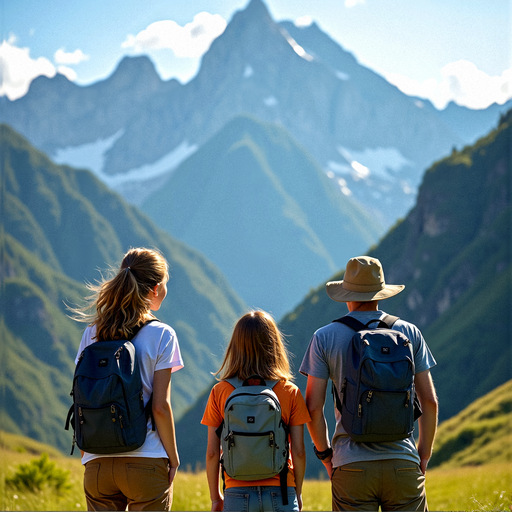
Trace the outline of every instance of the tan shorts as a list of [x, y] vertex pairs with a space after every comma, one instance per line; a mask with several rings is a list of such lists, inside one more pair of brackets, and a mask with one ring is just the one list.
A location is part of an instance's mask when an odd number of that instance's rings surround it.
[[169, 484], [169, 459], [159, 458], [135, 457], [101, 457], [89, 461], [85, 466], [84, 487], [88, 510], [100, 511], [113, 510], [135, 510], [155, 510], [166, 511], [170, 510], [172, 502], [172, 488]]
[[332, 490], [332, 510], [339, 511], [357, 510], [368, 511], [376, 511], [381, 507], [382, 511], [428, 511], [425, 486], [425, 477], [416, 463], [399, 459], [388, 459], [351, 463], [334, 469], [331, 480]]

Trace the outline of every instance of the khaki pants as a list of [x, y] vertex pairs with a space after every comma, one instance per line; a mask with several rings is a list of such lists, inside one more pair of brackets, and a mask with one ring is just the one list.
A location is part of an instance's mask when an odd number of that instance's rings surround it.
[[359, 462], [345, 465], [334, 469], [331, 480], [332, 490], [332, 510], [339, 511], [359, 510], [366, 511], [376, 511], [381, 507], [382, 511], [428, 511], [425, 486], [425, 478], [417, 464], [402, 459], [390, 459]]
[[84, 487], [88, 510], [100, 511], [127, 510], [155, 510], [166, 511], [170, 510], [172, 502], [172, 488], [169, 484], [169, 466], [168, 459], [140, 457], [101, 457], [89, 461], [85, 466]]

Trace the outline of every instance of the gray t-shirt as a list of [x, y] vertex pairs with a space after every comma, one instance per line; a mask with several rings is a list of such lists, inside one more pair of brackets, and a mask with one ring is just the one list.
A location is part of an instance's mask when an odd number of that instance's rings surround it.
[[[343, 361], [346, 357], [349, 342], [355, 331], [338, 322], [334, 322], [319, 329], [315, 332], [305, 353], [300, 369], [302, 374], [333, 381], [337, 389], [341, 389], [344, 377], [342, 367]], [[400, 441], [377, 443], [364, 443], [352, 441], [341, 424], [341, 416], [335, 407], [336, 423], [336, 428], [332, 441], [333, 451], [333, 467], [337, 467], [354, 462], [389, 459], [403, 459], [412, 461], [419, 464], [420, 461], [413, 436]], [[399, 319], [392, 328], [405, 334], [412, 343], [414, 356], [415, 373], [420, 373], [433, 367], [436, 363], [419, 329], [414, 325]], [[349, 314], [364, 324], [373, 319], [381, 319], [385, 314], [382, 310], [377, 311], [356, 311]]]

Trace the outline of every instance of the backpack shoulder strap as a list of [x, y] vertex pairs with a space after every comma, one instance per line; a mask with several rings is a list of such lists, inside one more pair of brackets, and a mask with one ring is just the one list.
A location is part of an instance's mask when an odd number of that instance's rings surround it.
[[338, 322], [343, 324], [347, 326], [355, 331], [358, 331], [363, 330], [367, 328], [364, 324], [352, 316], [347, 315], [332, 321], [334, 322]]
[[131, 337], [127, 340], [129, 341], [133, 340], [133, 339], [144, 327], [152, 322], [156, 321], [160, 321], [156, 318], [155, 318], [148, 320], [133, 328]]
[[386, 324], [389, 329], [392, 329], [393, 326], [398, 319], [399, 321], [399, 317], [386, 314], [380, 320], [380, 321]]
[[235, 389], [240, 387], [243, 385], [243, 381], [242, 381], [236, 377], [232, 377], [234, 378], [224, 379], [224, 380], [233, 386]]

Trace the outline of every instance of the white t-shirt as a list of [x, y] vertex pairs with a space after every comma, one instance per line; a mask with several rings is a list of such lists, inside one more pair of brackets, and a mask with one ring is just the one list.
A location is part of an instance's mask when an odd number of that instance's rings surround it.
[[[183, 364], [177, 337], [175, 331], [168, 325], [158, 321], [154, 321], [141, 329], [132, 341], [139, 359], [143, 387], [144, 405], [148, 402], [153, 390], [153, 382], [155, 370], [170, 369], [174, 372], [182, 368]], [[91, 454], [86, 452], [82, 458], [82, 465], [96, 458], [105, 457], [139, 457], [164, 458], [168, 457], [157, 431], [152, 430], [151, 420], [148, 420], [148, 428], [146, 440], [141, 447], [133, 451], [116, 454]], [[75, 365], [80, 355], [85, 348], [94, 342], [93, 338], [97, 329], [93, 326], [85, 328], [75, 361]]]

